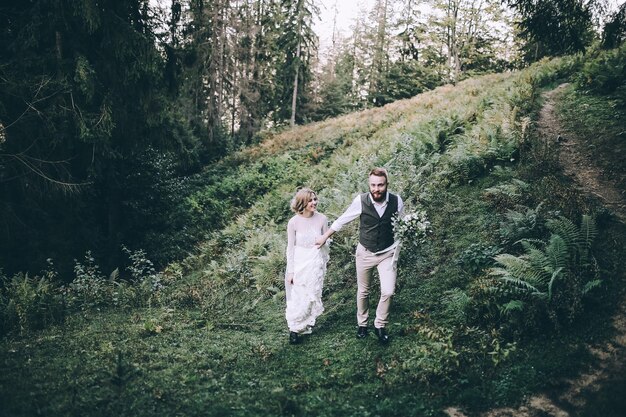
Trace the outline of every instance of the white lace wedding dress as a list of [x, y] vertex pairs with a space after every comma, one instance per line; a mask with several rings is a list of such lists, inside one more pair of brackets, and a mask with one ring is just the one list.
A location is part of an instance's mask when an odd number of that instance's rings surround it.
[[[286, 312], [286, 319], [290, 331], [302, 334], [311, 333], [317, 318], [324, 310], [321, 298], [327, 263], [329, 259], [329, 249], [328, 242], [319, 249], [315, 245], [315, 239], [327, 231], [327, 217], [316, 211], [313, 216], [308, 218], [300, 215], [295, 216], [288, 222], [287, 270], [285, 283], [287, 303]], [[289, 275], [293, 273], [293, 284], [289, 283]]]

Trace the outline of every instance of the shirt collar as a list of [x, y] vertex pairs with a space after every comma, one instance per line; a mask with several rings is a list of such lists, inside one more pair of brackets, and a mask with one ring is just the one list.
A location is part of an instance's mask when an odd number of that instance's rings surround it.
[[370, 200], [371, 203], [382, 206], [387, 204], [389, 200], [389, 192], [387, 191], [385, 195], [385, 200], [382, 202], [375, 202], [372, 197], [371, 193], [368, 192], [368, 196]]

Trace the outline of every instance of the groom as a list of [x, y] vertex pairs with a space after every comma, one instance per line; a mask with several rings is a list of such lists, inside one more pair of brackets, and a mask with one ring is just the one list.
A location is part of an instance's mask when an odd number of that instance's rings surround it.
[[369, 310], [369, 292], [371, 278], [374, 268], [378, 269], [380, 280], [381, 293], [374, 323], [374, 331], [381, 343], [386, 343], [390, 340], [385, 328], [388, 322], [391, 299], [395, 291], [396, 275], [395, 254], [398, 244], [394, 239], [392, 224], [393, 215], [397, 213], [401, 214], [403, 210], [403, 202], [400, 196], [388, 192], [388, 175], [386, 170], [382, 168], [374, 168], [369, 175], [369, 192], [357, 196], [343, 214], [335, 221], [324, 235], [317, 239], [316, 244], [323, 245], [329, 237], [340, 230], [348, 223], [358, 218], [360, 219], [359, 234], [359, 242], [356, 252], [357, 294], [357, 317], [358, 325], [357, 338], [361, 339], [367, 337]]

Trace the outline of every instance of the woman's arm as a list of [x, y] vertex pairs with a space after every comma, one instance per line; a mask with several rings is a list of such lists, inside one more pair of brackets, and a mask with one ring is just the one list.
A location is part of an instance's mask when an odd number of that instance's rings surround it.
[[295, 222], [293, 217], [288, 223], [287, 230], [287, 235], [288, 239], [286, 255], [287, 265], [286, 274], [286, 278], [289, 283], [293, 284], [294, 270], [294, 261], [295, 243], [296, 237]]

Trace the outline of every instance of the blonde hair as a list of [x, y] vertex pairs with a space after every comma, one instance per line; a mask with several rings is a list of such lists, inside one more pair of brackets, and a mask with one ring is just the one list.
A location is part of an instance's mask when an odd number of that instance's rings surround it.
[[313, 196], [318, 196], [315, 192], [308, 188], [302, 188], [297, 191], [295, 195], [291, 201], [291, 205], [290, 206], [292, 210], [297, 213], [302, 213], [307, 205], [313, 198]]

